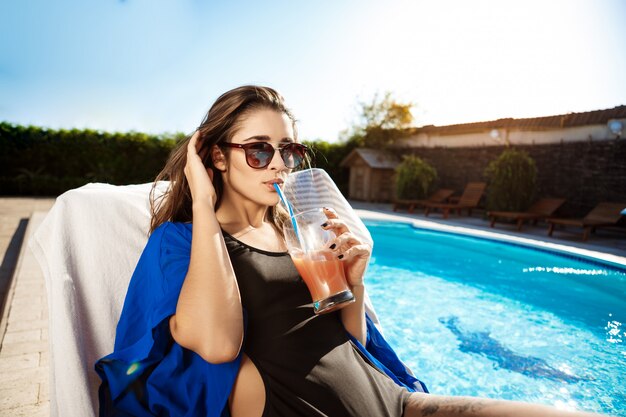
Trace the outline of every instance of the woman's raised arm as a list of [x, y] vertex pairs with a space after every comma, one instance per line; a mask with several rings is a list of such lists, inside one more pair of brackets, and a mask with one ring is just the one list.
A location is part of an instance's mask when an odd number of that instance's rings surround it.
[[178, 300], [175, 314], [170, 319], [170, 330], [175, 341], [182, 346], [195, 352], [209, 363], [222, 363], [234, 360], [239, 353], [243, 339], [243, 317], [240, 294], [233, 268], [220, 229], [215, 212], [216, 193], [212, 183], [212, 170], [205, 168], [197, 151], [199, 132], [195, 132], [188, 145], [185, 174], [191, 190], [193, 202], [193, 218], [190, 263]]

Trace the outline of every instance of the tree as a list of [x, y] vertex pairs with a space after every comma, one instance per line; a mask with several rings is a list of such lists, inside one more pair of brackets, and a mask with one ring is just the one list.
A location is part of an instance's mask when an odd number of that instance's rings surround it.
[[413, 117], [411, 113], [411, 108], [415, 105], [412, 103], [400, 103], [393, 98], [391, 92], [385, 92], [381, 100], [377, 92], [370, 103], [360, 102], [362, 123], [365, 128], [394, 129], [404, 129], [410, 126], [413, 121]]
[[359, 102], [359, 122], [348, 131], [343, 133], [348, 135], [347, 142], [358, 147], [365, 147], [383, 149], [387, 147], [394, 142], [397, 138], [402, 136], [411, 125], [413, 121], [413, 116], [410, 109], [415, 105], [411, 102], [405, 103], [399, 102], [393, 97], [391, 92], [385, 92], [382, 97], [377, 92], [370, 102]]

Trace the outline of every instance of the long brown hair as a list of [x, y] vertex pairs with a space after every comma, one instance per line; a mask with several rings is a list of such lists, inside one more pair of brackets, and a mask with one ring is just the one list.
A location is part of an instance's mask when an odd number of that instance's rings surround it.
[[[270, 109], [287, 115], [291, 121], [294, 133], [294, 140], [297, 140], [296, 120], [291, 112], [286, 106], [283, 97], [276, 91], [269, 87], [246, 85], [231, 90], [221, 95], [211, 107], [198, 129], [200, 136], [198, 141], [202, 143], [199, 154], [206, 154], [203, 161], [206, 168], [215, 168], [213, 162], [210, 151], [213, 145], [230, 140], [239, 127], [244, 115], [255, 110], [264, 109]], [[150, 193], [151, 218], [150, 233], [166, 221], [182, 222], [192, 222], [192, 195], [184, 171], [187, 159], [187, 146], [193, 134], [190, 134], [173, 148], [163, 170], [157, 175]], [[280, 231], [283, 222], [288, 215], [283, 208], [279, 205], [269, 207], [267, 219]], [[213, 182], [217, 197], [215, 209], [220, 206], [224, 185], [221, 173], [218, 169], [212, 169], [214, 173]], [[158, 181], [169, 180], [170, 184], [164, 194], [155, 199], [155, 191]]]

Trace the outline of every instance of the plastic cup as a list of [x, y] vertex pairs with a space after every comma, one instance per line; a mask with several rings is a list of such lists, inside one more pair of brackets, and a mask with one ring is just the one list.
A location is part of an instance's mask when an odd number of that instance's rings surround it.
[[[328, 220], [321, 207], [296, 214], [284, 224], [283, 229], [287, 247], [291, 257], [297, 269], [311, 293], [315, 314], [325, 313], [339, 309], [354, 301], [354, 296], [350, 290], [346, 280], [342, 262], [332, 253], [328, 247], [335, 234], [320, 227]], [[294, 226], [294, 221], [297, 225], [297, 230]]]

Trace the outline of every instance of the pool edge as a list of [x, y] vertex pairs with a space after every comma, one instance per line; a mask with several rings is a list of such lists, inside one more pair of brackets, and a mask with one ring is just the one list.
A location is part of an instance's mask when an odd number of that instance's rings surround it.
[[584, 260], [598, 260], [616, 267], [620, 269], [626, 269], [626, 257], [601, 252], [594, 250], [580, 248], [564, 244], [548, 242], [536, 239], [511, 235], [494, 231], [487, 231], [464, 226], [449, 225], [423, 220], [404, 217], [403, 216], [370, 211], [368, 210], [357, 209], [356, 211], [360, 218], [364, 220], [371, 220], [390, 221], [407, 224], [419, 229], [424, 229], [457, 234], [512, 244], [562, 254], [578, 256]]

